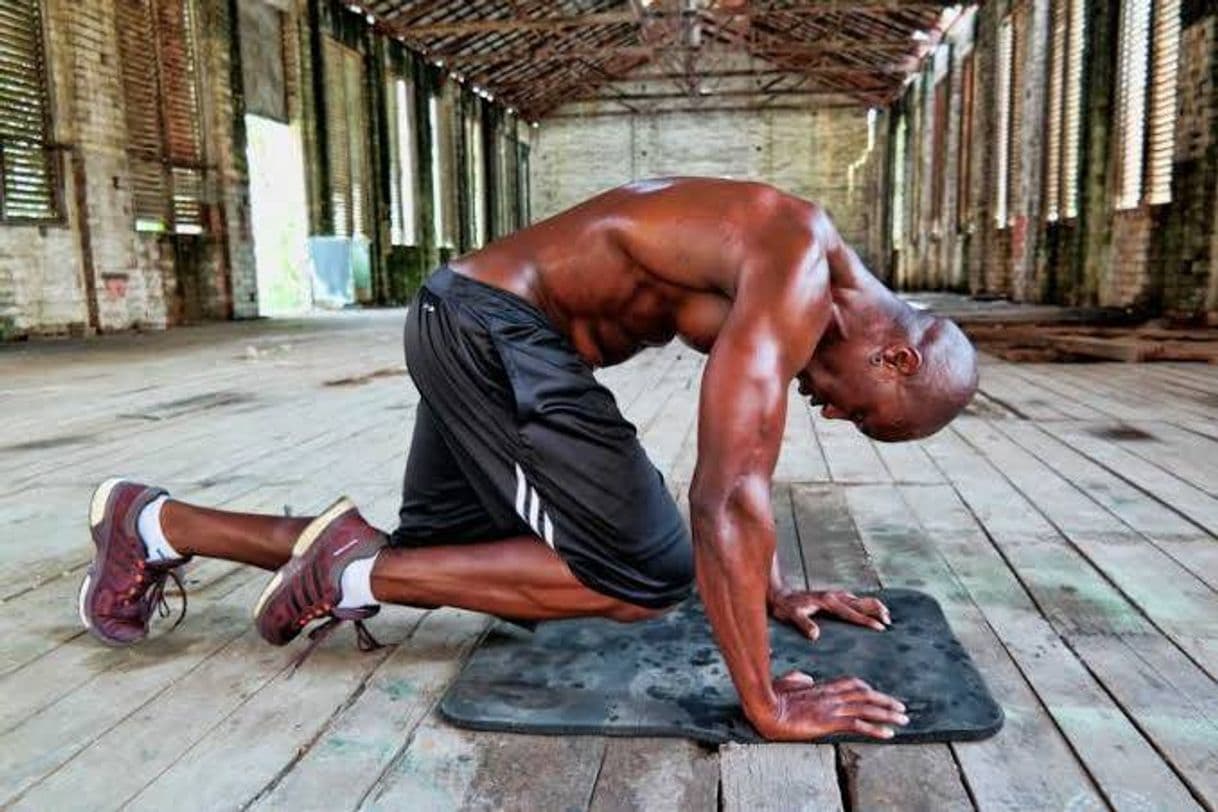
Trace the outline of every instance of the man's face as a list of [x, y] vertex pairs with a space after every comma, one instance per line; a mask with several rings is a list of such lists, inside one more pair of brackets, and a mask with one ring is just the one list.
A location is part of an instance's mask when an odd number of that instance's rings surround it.
[[797, 376], [800, 393], [809, 397], [813, 405], [822, 405], [822, 416], [828, 419], [848, 420], [867, 436], [884, 441], [898, 441], [918, 436], [907, 412], [901, 374], [886, 363], [883, 350], [864, 341], [852, 341], [827, 336], [807, 366]]

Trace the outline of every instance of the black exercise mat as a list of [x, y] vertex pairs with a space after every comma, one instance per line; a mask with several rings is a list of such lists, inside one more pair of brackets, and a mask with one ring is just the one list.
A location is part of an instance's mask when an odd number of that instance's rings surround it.
[[[549, 734], [582, 734], [686, 737], [710, 743], [761, 740], [743, 715], [699, 599], [693, 598], [662, 618], [631, 625], [596, 619], [545, 622], [531, 635], [499, 625], [484, 640], [442, 700], [442, 713], [457, 725], [474, 729]], [[883, 633], [817, 616], [822, 636], [814, 644], [792, 628], [770, 621], [775, 675], [797, 667], [823, 682], [844, 675], [857, 676], [904, 702], [911, 722], [890, 741], [915, 742], [983, 739], [1000, 730], [1004, 716], [966, 652], [953, 635], [935, 599], [914, 590], [892, 589], [871, 593], [888, 604], [894, 624]], [[833, 739], [864, 741], [856, 735]]]

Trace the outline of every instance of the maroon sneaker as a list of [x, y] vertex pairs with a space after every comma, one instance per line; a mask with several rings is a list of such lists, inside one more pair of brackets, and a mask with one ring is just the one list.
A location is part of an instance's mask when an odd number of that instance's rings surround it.
[[255, 608], [254, 616], [259, 633], [270, 643], [281, 646], [291, 642], [313, 620], [329, 616], [328, 620], [308, 635], [313, 641], [297, 661], [302, 662], [321, 640], [343, 621], [354, 621], [359, 649], [366, 651], [381, 647], [363, 625], [362, 621], [377, 614], [379, 605], [346, 609], [338, 606], [342, 599], [341, 576], [346, 567], [355, 561], [375, 556], [388, 543], [385, 534], [367, 523], [350, 500], [344, 496], [306, 526], [294, 545], [291, 559], [277, 571], [262, 593]]
[[137, 520], [142, 508], [168, 492], [161, 489], [119, 479], [111, 479], [98, 486], [91, 499], [89, 521], [96, 552], [81, 585], [78, 600], [80, 618], [87, 629], [103, 643], [113, 646], [126, 646], [146, 638], [153, 611], [167, 617], [169, 608], [164, 596], [165, 582], [172, 577], [183, 597], [182, 612], [174, 626], [181, 622], [186, 610], [185, 591], [175, 569], [188, 561], [189, 557], [153, 562], [147, 561], [146, 547], [138, 535]]

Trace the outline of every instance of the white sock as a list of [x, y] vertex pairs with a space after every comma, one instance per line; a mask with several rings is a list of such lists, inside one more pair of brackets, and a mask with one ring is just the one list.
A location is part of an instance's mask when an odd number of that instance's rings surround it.
[[380, 602], [373, 596], [371, 584], [371, 572], [377, 556], [357, 560], [348, 565], [342, 573], [340, 583], [342, 595], [338, 608], [358, 608], [370, 606], [379, 606]]
[[160, 519], [161, 511], [164, 503], [168, 500], [168, 496], [161, 496], [143, 508], [137, 519], [137, 531], [146, 548], [147, 560], [153, 561], [182, 558], [181, 554], [170, 545], [163, 532]]

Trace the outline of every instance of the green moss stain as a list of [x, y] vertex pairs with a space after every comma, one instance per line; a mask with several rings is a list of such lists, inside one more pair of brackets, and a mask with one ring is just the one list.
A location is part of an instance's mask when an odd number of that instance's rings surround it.
[[417, 691], [414, 685], [410, 682], [406, 680], [392, 680], [385, 685], [384, 690], [394, 702], [410, 699], [417, 695]]

